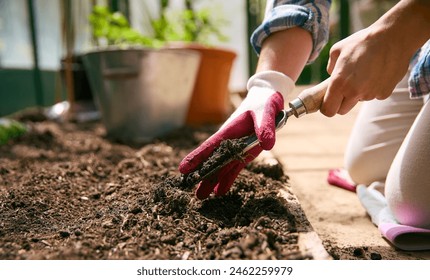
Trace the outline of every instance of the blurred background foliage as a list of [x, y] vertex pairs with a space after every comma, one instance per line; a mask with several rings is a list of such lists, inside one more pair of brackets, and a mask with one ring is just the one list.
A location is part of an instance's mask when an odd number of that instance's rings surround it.
[[102, 5], [95, 5], [89, 17], [94, 46], [129, 46], [136, 45], [156, 48], [162, 46], [168, 42], [176, 41], [187, 42], [196, 42], [208, 45], [212, 44], [211, 43], [214, 36], [217, 42], [226, 42], [229, 38], [222, 33], [221, 27], [227, 25], [227, 21], [222, 16], [212, 12], [209, 8], [195, 9], [191, 0], [185, 0], [183, 9], [169, 11], [170, 4], [170, 0], [159, 0], [159, 11], [156, 16], [149, 19], [151, 33], [148, 35], [144, 35], [136, 29], [132, 27], [124, 14], [120, 11], [112, 11], [110, 7]]
[[[73, 60], [79, 60], [79, 54], [98, 46], [117, 44], [136, 44], [157, 47], [168, 41], [181, 40], [223, 46], [234, 49], [238, 54], [234, 67], [231, 82], [231, 91], [241, 91], [245, 89], [247, 79], [254, 71], [257, 59], [249, 43], [249, 38], [254, 29], [260, 24], [264, 16], [265, 0], [240, 0], [234, 1], [214, 0], [45, 0], [0, 0], [0, 117], [24, 108], [35, 106], [49, 106], [68, 98], [63, 76], [65, 64], [74, 62], [72, 67], [77, 68], [81, 66]], [[393, 0], [333, 0], [330, 27], [330, 39], [317, 61], [305, 68], [297, 84], [306, 84], [319, 82], [327, 77], [326, 67], [330, 48], [334, 43], [352, 33], [370, 24], [397, 1]]]

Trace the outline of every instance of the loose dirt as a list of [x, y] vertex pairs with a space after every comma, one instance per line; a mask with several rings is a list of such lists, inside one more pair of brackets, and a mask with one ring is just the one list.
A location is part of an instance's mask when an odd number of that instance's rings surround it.
[[222, 141], [209, 158], [204, 161], [198, 169], [188, 174], [184, 175], [181, 179], [177, 184], [185, 188], [189, 188], [195, 186], [199, 182], [206, 178], [210, 178], [212, 176], [224, 166], [233, 160], [241, 160], [244, 153], [243, 152], [247, 145], [246, 137], [238, 139], [226, 139]]
[[130, 145], [114, 142], [106, 138], [103, 126], [99, 122], [92, 123], [54, 122], [36, 114], [23, 114], [17, 118], [27, 124], [30, 130], [27, 134], [0, 146], [0, 259], [308, 259], [313, 257], [299, 249], [298, 234], [312, 229], [297, 203], [288, 203], [289, 195], [293, 201], [288, 184], [288, 178], [280, 168], [257, 163], [250, 164], [240, 175], [227, 195], [200, 200], [195, 197], [193, 189], [178, 188], [177, 180], [180, 176], [177, 167], [184, 156], [214, 132], [214, 128], [183, 128], [167, 136], [142, 145]]

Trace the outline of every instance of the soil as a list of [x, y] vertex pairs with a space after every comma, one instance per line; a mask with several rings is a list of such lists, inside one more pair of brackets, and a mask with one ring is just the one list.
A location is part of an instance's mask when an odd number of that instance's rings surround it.
[[[177, 182], [181, 175], [177, 168], [183, 157], [214, 132], [214, 127], [196, 128], [184, 127], [166, 136], [145, 144], [131, 145], [116, 142], [106, 138], [103, 126], [97, 122], [87, 123], [65, 122], [61, 123], [49, 120], [39, 114], [27, 113], [16, 117], [29, 127], [29, 132], [0, 146], [0, 259], [310, 259], [311, 255], [303, 253], [298, 244], [298, 235], [312, 228], [298, 205], [288, 202], [289, 189], [287, 176], [282, 172], [282, 168], [257, 163], [253, 163], [243, 170], [226, 196], [199, 200], [195, 197], [194, 188], [179, 188]], [[286, 190], [284, 196], [278, 195], [281, 189]]]
[[206, 178], [209, 178], [213, 175], [228, 163], [234, 160], [241, 160], [244, 153], [243, 152], [247, 145], [247, 136], [239, 139], [226, 139], [221, 142], [218, 147], [214, 150], [212, 154], [206, 161], [201, 164], [200, 168], [190, 173], [183, 176], [182, 177], [177, 184], [182, 187], [189, 188], [195, 186], [199, 182]]

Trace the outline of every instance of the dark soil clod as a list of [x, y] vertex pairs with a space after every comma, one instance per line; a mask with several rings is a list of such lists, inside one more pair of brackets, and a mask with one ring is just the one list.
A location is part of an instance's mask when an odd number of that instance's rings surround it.
[[210, 157], [202, 164], [200, 168], [195, 171], [188, 174], [182, 175], [182, 180], [180, 184], [181, 186], [186, 188], [190, 188], [194, 186], [199, 182], [205, 178], [210, 176], [214, 174], [222, 167], [229, 162], [233, 160], [241, 160], [243, 152], [247, 145], [247, 137], [236, 139], [229, 139], [223, 140], [220, 144], [214, 151]]

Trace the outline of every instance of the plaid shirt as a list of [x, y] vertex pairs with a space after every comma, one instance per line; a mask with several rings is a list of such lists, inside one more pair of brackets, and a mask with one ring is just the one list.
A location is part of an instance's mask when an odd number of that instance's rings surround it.
[[430, 39], [415, 55], [411, 63], [411, 73], [409, 79], [409, 91], [412, 98], [420, 98], [430, 93]]
[[309, 59], [309, 63], [315, 60], [321, 50], [328, 41], [329, 33], [328, 29], [329, 19], [329, 11], [332, 0], [267, 0], [265, 17], [262, 24], [255, 30], [251, 37], [251, 42], [258, 55], [260, 52], [263, 41], [272, 33], [282, 30], [298, 26], [307, 30], [312, 34], [313, 40], [313, 50]]
[[[327, 42], [329, 35], [329, 11], [331, 4], [331, 0], [267, 0], [265, 16], [263, 22], [253, 33], [251, 37], [251, 44], [258, 55], [260, 53], [263, 41], [272, 33], [282, 30], [294, 27], [300, 27], [306, 29], [312, 34], [313, 42], [313, 50], [307, 63], [313, 62]], [[411, 61], [411, 74], [409, 78], [409, 89], [411, 98], [419, 98], [430, 93], [430, 39], [417, 53]]]

